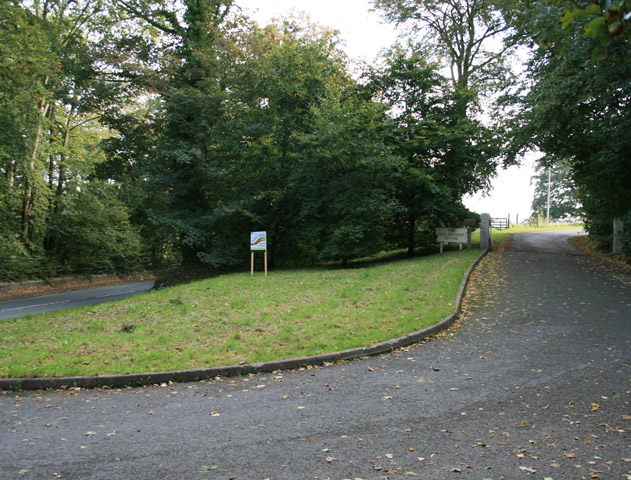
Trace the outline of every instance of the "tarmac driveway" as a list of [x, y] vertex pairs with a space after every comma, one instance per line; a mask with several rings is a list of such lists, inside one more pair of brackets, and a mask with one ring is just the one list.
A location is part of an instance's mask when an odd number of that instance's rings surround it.
[[148, 291], [153, 288], [155, 281], [146, 281], [78, 290], [33, 297], [24, 298], [6, 301], [0, 301], [0, 320], [20, 317], [29, 314], [34, 314], [61, 309], [102, 303], [132, 297]]
[[318, 368], [229, 379], [118, 390], [0, 393], [0, 478], [131, 479], [362, 479], [401, 478], [449, 479], [631, 479], [631, 275], [566, 247], [567, 232], [515, 235], [505, 252], [491, 252], [478, 267], [467, 295], [466, 312], [460, 325], [428, 342], [395, 353]]

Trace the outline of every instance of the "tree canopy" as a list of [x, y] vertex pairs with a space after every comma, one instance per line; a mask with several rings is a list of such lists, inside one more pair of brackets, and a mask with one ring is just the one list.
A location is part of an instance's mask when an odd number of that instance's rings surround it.
[[[524, 4], [512, 20], [516, 32], [513, 41], [529, 43], [533, 48], [524, 81], [518, 92], [509, 99], [516, 109], [514, 128], [516, 141], [526, 147], [535, 147], [567, 166], [578, 197], [584, 208], [587, 228], [592, 233], [605, 239], [610, 238], [614, 218], [629, 216], [631, 201], [631, 161], [628, 153], [631, 146], [628, 133], [631, 129], [631, 60], [630, 37], [626, 29], [620, 30], [628, 19], [622, 12], [625, 4], [613, 5], [608, 9], [592, 8], [588, 2], [577, 2], [575, 7], [568, 8], [561, 2], [532, 1]], [[593, 29], [608, 22], [611, 27], [609, 34], [595, 34]]]
[[[597, 9], [586, 1], [568, 9], [563, 2], [528, 1], [516, 7], [509, 2], [408, 0], [375, 0], [374, 5], [390, 21], [411, 27], [409, 39], [385, 52], [379, 63], [365, 67], [361, 75], [351, 75], [337, 33], [299, 16], [262, 27], [242, 14], [237, 1], [93, 0], [31, 2], [14, 0], [0, 5], [0, 280], [69, 273], [121, 271], [189, 262], [216, 265], [237, 265], [247, 260], [248, 232], [267, 229], [271, 263], [347, 261], [386, 249], [405, 248], [410, 255], [433, 244], [436, 225], [453, 225], [472, 215], [462, 204], [462, 195], [486, 189], [499, 166], [513, 163], [516, 148], [538, 147], [552, 159], [563, 158], [593, 231], [629, 212], [628, 114], [630, 69], [628, 1]], [[514, 113], [513, 120], [482, 117], [482, 107], [510, 78], [505, 58], [519, 44], [532, 49], [527, 80], [504, 99]]]
[[582, 207], [577, 199], [577, 192], [571, 176], [569, 165], [561, 161], [551, 161], [543, 156], [536, 164], [536, 175], [531, 178], [531, 182], [535, 187], [532, 209], [533, 215], [546, 218], [548, 214], [551, 221], [575, 221], [582, 216]]

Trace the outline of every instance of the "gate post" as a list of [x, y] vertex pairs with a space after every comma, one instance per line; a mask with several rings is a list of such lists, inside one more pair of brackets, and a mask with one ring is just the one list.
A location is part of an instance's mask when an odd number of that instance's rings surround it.
[[613, 254], [621, 254], [623, 250], [623, 241], [622, 239], [624, 231], [624, 222], [622, 218], [615, 218], [613, 225]]
[[490, 237], [489, 233], [490, 231], [490, 214], [486, 213], [481, 213], [480, 234], [480, 247], [483, 251], [491, 248]]

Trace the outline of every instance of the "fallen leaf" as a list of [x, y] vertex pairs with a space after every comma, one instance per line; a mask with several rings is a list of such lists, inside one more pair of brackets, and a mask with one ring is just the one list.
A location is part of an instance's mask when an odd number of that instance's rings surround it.
[[520, 466], [519, 469], [523, 471], [525, 471], [531, 473], [536, 473], [536, 468], [532, 467], [528, 467]]

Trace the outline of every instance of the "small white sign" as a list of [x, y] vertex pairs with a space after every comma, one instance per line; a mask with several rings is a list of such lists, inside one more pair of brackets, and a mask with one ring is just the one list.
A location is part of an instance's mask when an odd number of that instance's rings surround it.
[[266, 232], [264, 231], [259, 232], [251, 232], [251, 240], [250, 242], [252, 251], [267, 251]]
[[467, 243], [468, 239], [467, 236], [467, 228], [458, 228], [438, 227], [436, 229], [437, 241], [443, 243]]

